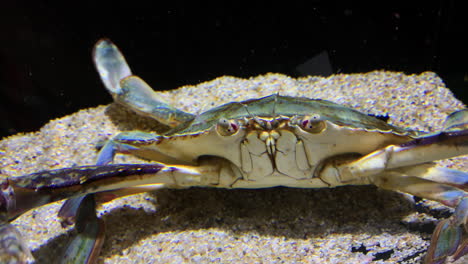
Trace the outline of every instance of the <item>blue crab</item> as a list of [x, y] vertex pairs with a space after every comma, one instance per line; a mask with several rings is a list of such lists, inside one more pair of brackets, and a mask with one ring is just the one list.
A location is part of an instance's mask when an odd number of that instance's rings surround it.
[[[30, 253], [19, 233], [9, 222], [28, 210], [55, 201], [68, 198], [59, 214], [65, 225], [76, 223], [78, 234], [71, 242], [63, 261], [67, 263], [91, 263], [96, 260], [103, 240], [102, 221], [95, 216], [96, 201], [107, 201], [126, 195], [155, 189], [164, 186], [170, 188], [186, 188], [194, 186], [221, 188], [264, 188], [278, 186], [306, 188], [328, 188], [346, 185], [375, 185], [381, 188], [408, 193], [440, 202], [455, 209], [455, 213], [448, 219], [441, 221], [434, 232], [426, 259], [426, 263], [441, 263], [448, 257], [455, 260], [468, 252], [467, 223], [468, 219], [467, 173], [435, 166], [431, 161], [468, 154], [468, 113], [466, 109], [454, 113], [447, 118], [444, 129], [438, 133], [427, 134], [396, 127], [376, 118], [325, 100], [283, 96], [276, 94], [261, 98], [225, 104], [198, 115], [189, 114], [164, 103], [145, 82], [132, 74], [123, 56], [109, 40], [102, 40], [95, 46], [94, 59], [103, 83], [117, 102], [171, 127], [170, 131], [160, 134], [135, 131], [121, 133], [102, 146], [96, 165], [40, 172], [19, 177], [3, 179], [1, 196], [0, 261], [7, 263], [23, 263]], [[145, 164], [111, 164], [116, 153], [135, 154], [158, 162]]]

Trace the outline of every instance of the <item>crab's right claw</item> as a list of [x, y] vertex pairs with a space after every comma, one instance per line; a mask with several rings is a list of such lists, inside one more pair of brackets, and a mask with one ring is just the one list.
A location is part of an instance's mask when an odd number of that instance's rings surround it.
[[449, 258], [454, 261], [467, 254], [468, 254], [468, 196], [462, 199], [456, 208], [454, 213], [451, 217], [440, 222], [437, 226], [432, 236], [431, 243], [427, 253], [425, 263], [435, 264], [444, 263]]

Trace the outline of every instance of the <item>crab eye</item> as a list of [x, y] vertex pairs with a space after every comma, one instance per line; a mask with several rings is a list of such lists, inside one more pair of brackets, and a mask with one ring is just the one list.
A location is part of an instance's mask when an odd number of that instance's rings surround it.
[[326, 127], [325, 121], [321, 120], [320, 121], [320, 116], [316, 114], [310, 116], [306, 116], [301, 120], [299, 121], [299, 125], [301, 129], [310, 133], [314, 133], [314, 134], [322, 132]]
[[229, 136], [234, 134], [239, 130], [239, 126], [237, 122], [234, 120], [230, 120], [223, 118], [222, 118], [218, 121], [217, 128], [216, 127], [218, 134], [222, 135], [223, 136]]

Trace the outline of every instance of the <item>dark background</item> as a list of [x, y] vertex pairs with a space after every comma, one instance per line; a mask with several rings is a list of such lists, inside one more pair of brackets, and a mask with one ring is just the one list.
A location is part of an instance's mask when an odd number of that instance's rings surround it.
[[295, 76], [311, 74], [354, 73], [383, 69], [404, 72], [408, 74], [434, 71], [441, 76], [451, 90], [466, 104], [468, 100], [463, 92], [468, 90], [467, 21], [466, 10], [461, 5], [464, 1], [440, 1], [433, 1], [373, 1], [360, 5], [330, 1], [305, 1], [301, 2], [283, 1], [279, 4], [269, 1], [243, 3], [237, 1], [231, 4], [221, 1], [205, 4], [177, 1], [161, 4], [156, 1], [98, 1], [91, 3], [80, 1], [3, 1], [0, 7], [0, 137], [20, 132], [36, 130], [50, 119], [63, 116], [83, 108], [111, 102], [111, 98], [101, 84], [91, 62], [91, 48], [99, 38], [108, 37], [121, 48], [134, 72], [158, 90], [173, 89], [186, 84], [195, 84], [224, 75], [247, 77], [270, 72], [279, 72]]

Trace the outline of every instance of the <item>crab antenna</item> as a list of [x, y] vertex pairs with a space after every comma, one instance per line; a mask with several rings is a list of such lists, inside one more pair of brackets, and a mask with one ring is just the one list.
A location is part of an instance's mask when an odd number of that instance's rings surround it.
[[240, 103], [245, 109], [248, 114], [250, 117], [251, 118], [256, 120], [257, 122], [256, 118], [257, 120], [258, 118], [251, 114], [251, 113], [248, 108], [248, 106], [242, 103]]
[[276, 107], [278, 100], [279, 92], [278, 90], [274, 99], [273, 109], [272, 114], [273, 118], [276, 119], [276, 115], [275, 110], [276, 112]]
[[250, 117], [251, 118], [258, 124], [263, 128], [266, 129], [266, 128], [259, 118], [256, 116], [255, 116], [249, 111], [248, 106], [242, 103], [239, 103], [243, 106]]

